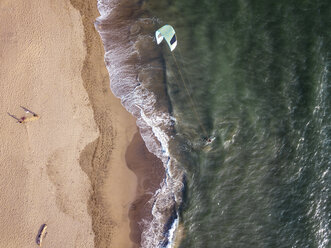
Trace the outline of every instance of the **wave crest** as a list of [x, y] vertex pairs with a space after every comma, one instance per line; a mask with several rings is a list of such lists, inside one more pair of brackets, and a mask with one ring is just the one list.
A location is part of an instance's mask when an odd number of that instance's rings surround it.
[[110, 76], [111, 89], [115, 96], [121, 99], [122, 105], [137, 118], [137, 125], [148, 150], [160, 158], [166, 171], [166, 176], [155, 194], [149, 202], [152, 206], [153, 220], [143, 220], [140, 224], [143, 229], [141, 240], [141, 246], [145, 248], [165, 247], [169, 245], [169, 230], [177, 217], [177, 209], [181, 202], [181, 193], [183, 186], [183, 172], [178, 168], [176, 160], [171, 157], [168, 146], [174, 132], [171, 117], [169, 112], [170, 106], [165, 86], [165, 78], [164, 65], [160, 48], [156, 46], [153, 35], [154, 25], [153, 20], [142, 16], [146, 16], [134, 1], [103, 0], [98, 0], [98, 9], [101, 16], [96, 19], [95, 26], [101, 37], [105, 50], [105, 63]]

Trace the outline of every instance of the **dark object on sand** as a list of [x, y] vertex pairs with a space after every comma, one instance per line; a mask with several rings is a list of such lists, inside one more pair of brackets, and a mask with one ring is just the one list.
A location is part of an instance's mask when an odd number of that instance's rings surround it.
[[45, 224], [41, 225], [41, 226], [38, 232], [38, 234], [36, 239], [36, 243], [41, 247], [43, 239], [44, 238], [46, 237], [47, 231], [46, 233], [47, 226], [48, 225]]

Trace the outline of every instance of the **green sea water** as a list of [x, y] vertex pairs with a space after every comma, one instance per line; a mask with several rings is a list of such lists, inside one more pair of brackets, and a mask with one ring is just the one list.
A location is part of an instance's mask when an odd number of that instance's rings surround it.
[[[175, 28], [178, 41], [177, 49], [172, 54], [164, 43], [163, 54], [166, 64], [167, 88], [176, 121], [176, 135], [169, 148], [186, 172], [186, 186], [179, 220], [184, 229], [184, 235], [179, 248], [240, 247], [330, 247], [331, 208], [330, 199], [331, 171], [331, 79], [330, 75], [331, 57], [331, 2], [326, 0], [309, 1], [229, 0], [147, 0], [145, 5], [157, 20], [159, 26], [170, 24]], [[204, 140], [209, 137], [215, 137], [214, 142], [207, 146]]]

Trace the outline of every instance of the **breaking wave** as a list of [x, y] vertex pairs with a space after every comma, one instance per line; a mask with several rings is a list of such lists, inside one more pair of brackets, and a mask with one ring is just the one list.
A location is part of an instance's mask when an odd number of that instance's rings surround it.
[[141, 247], [147, 248], [164, 247], [169, 247], [178, 218], [177, 210], [181, 202], [181, 194], [183, 187], [183, 172], [176, 166], [177, 162], [171, 155], [168, 148], [174, 133], [170, 114], [171, 108], [168, 98], [165, 83], [165, 68], [160, 48], [156, 46], [153, 35], [155, 28], [154, 20], [148, 17], [148, 14], [143, 11], [138, 4], [133, 1], [105, 0], [98, 0], [98, 7], [100, 17], [96, 18], [95, 26], [101, 37], [105, 50], [105, 63], [109, 73], [111, 89], [115, 96], [121, 99], [122, 105], [135, 117], [142, 136], [149, 151], [157, 156], [163, 163], [166, 172], [166, 176], [155, 194], [149, 202], [152, 206], [152, 220], [143, 220], [140, 224], [142, 228]]

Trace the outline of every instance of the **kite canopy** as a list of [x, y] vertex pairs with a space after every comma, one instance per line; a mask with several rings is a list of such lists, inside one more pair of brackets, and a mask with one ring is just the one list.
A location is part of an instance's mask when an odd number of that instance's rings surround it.
[[160, 44], [164, 38], [168, 44], [171, 51], [173, 51], [177, 45], [177, 41], [175, 33], [175, 31], [172, 26], [169, 25], [165, 25], [159, 29], [155, 32], [155, 35], [157, 40], [157, 44]]

